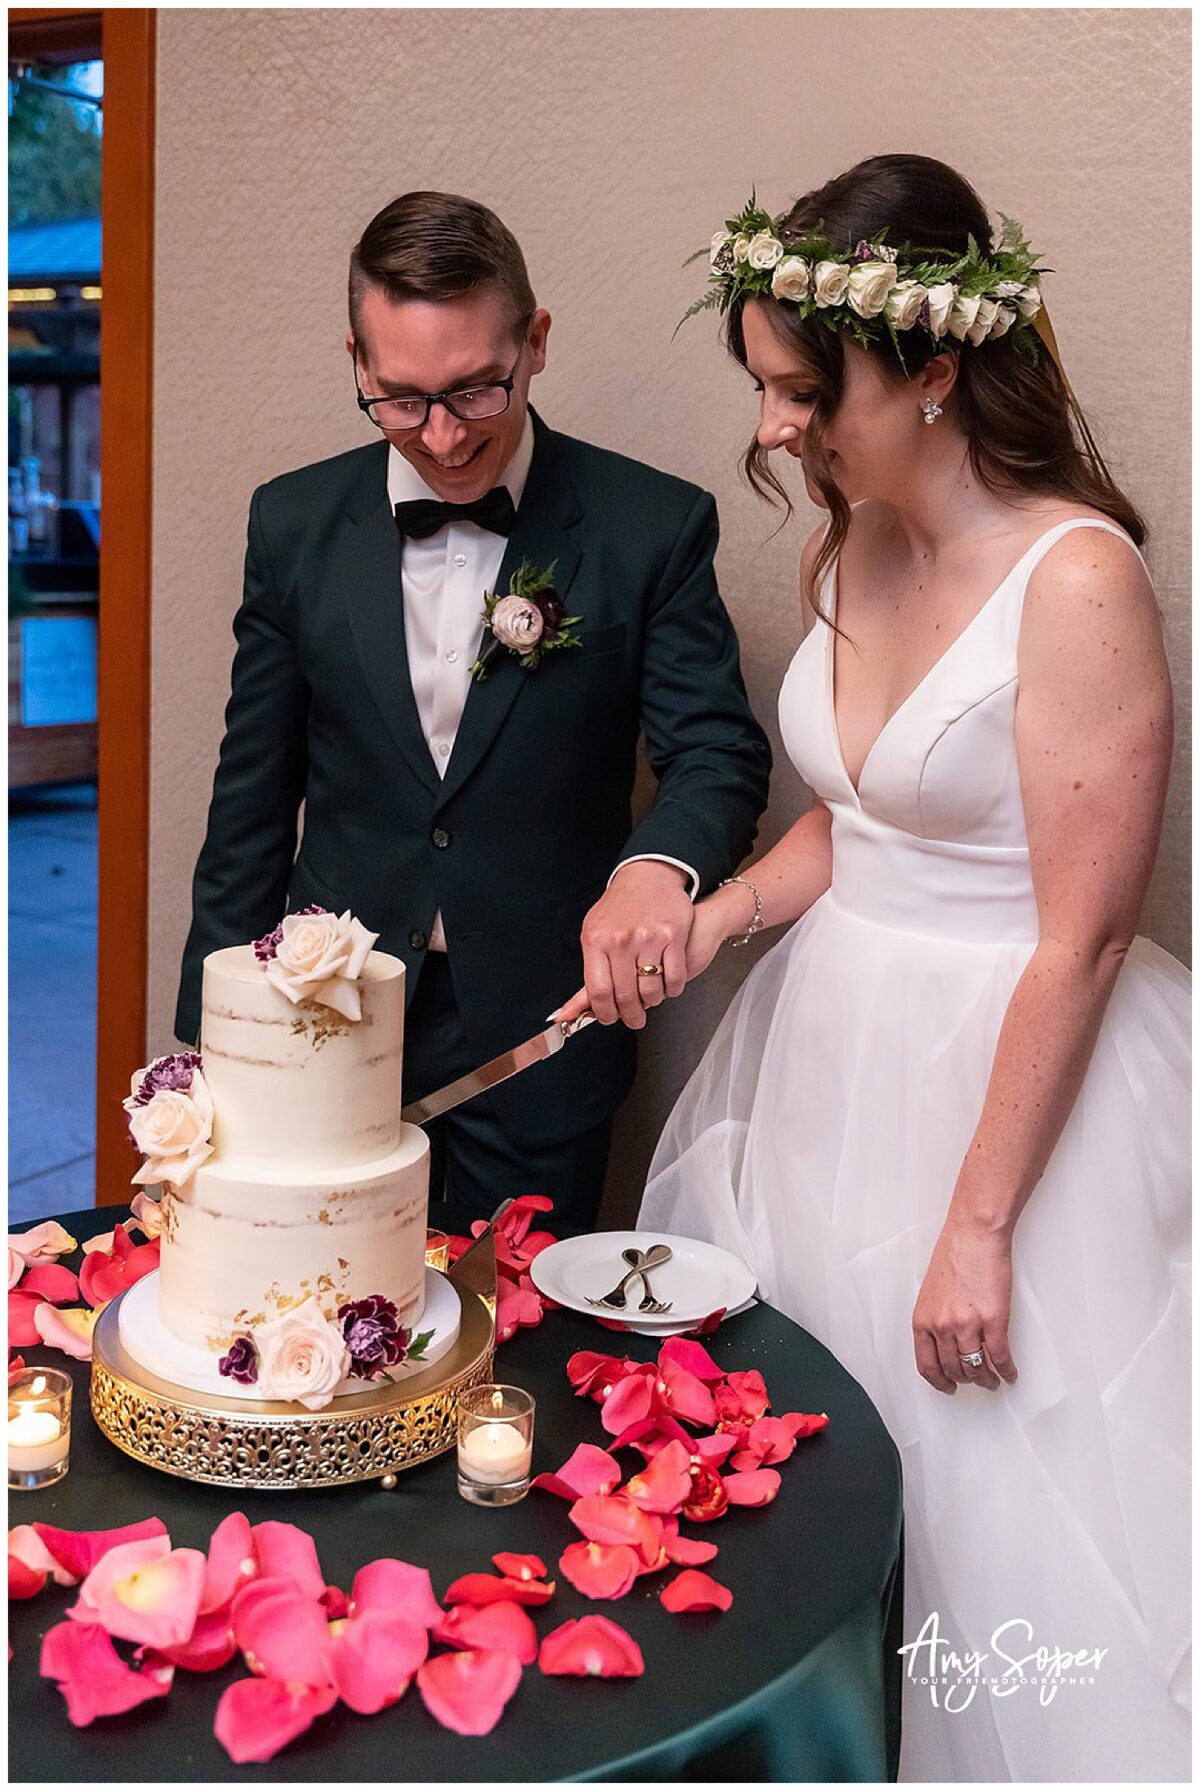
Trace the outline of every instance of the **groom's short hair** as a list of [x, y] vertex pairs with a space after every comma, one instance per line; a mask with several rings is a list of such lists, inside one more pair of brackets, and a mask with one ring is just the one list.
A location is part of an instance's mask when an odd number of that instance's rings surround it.
[[522, 329], [537, 307], [522, 252], [514, 236], [488, 207], [459, 195], [422, 190], [397, 197], [371, 220], [351, 253], [349, 278], [350, 329], [357, 338], [363, 293], [372, 286], [381, 289], [393, 304], [413, 299], [434, 302], [454, 298], [488, 285], [505, 297], [512, 308], [514, 328]]

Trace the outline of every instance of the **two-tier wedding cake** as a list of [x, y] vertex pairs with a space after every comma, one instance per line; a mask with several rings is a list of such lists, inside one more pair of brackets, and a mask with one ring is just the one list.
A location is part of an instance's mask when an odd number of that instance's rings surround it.
[[365, 1381], [403, 1374], [445, 1352], [457, 1329], [457, 1297], [425, 1267], [429, 1146], [423, 1131], [400, 1121], [405, 968], [398, 959], [372, 949], [376, 937], [351, 916], [310, 910], [290, 915], [264, 940], [215, 952], [204, 961], [201, 1049], [159, 1059], [135, 1076], [126, 1106], [132, 1138], [147, 1158], [134, 1181], [162, 1184], [161, 1269], [129, 1290], [120, 1312], [122, 1344], [153, 1373], [199, 1390], [297, 1402], [314, 1411]]

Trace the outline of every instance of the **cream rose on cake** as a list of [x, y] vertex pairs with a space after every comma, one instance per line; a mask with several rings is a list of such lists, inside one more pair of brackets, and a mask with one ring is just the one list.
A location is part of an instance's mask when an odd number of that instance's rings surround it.
[[332, 1008], [355, 1023], [362, 1017], [358, 981], [378, 934], [369, 931], [347, 910], [340, 916], [319, 911], [286, 915], [280, 925], [274, 955], [266, 963], [266, 979], [292, 1003], [315, 1002]]
[[129, 1135], [147, 1160], [132, 1178], [137, 1185], [167, 1183], [178, 1188], [187, 1184], [201, 1164], [212, 1154], [213, 1100], [202, 1072], [199, 1053], [184, 1052], [155, 1059], [151, 1065], [135, 1073], [123, 1106], [129, 1117]]
[[318, 1410], [329, 1404], [338, 1385], [350, 1372], [351, 1358], [341, 1331], [326, 1318], [312, 1295], [301, 1304], [256, 1330], [253, 1340], [257, 1350], [257, 1390], [262, 1398], [296, 1402], [311, 1410]]

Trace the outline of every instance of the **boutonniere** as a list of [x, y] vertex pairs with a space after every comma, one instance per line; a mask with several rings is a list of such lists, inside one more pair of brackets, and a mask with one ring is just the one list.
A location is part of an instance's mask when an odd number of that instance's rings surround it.
[[524, 671], [535, 669], [548, 652], [582, 646], [582, 637], [571, 631], [583, 618], [565, 614], [565, 605], [552, 586], [554, 564], [542, 572], [523, 561], [513, 576], [508, 594], [485, 593], [482, 621], [493, 637], [469, 670], [473, 680], [484, 681], [488, 667], [499, 651], [506, 649], [517, 656]]

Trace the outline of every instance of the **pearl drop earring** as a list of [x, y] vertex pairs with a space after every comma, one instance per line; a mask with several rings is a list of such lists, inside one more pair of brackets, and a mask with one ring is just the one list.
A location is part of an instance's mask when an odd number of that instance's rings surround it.
[[932, 425], [943, 412], [941, 406], [933, 399], [927, 399], [921, 405], [924, 421], [927, 425]]

